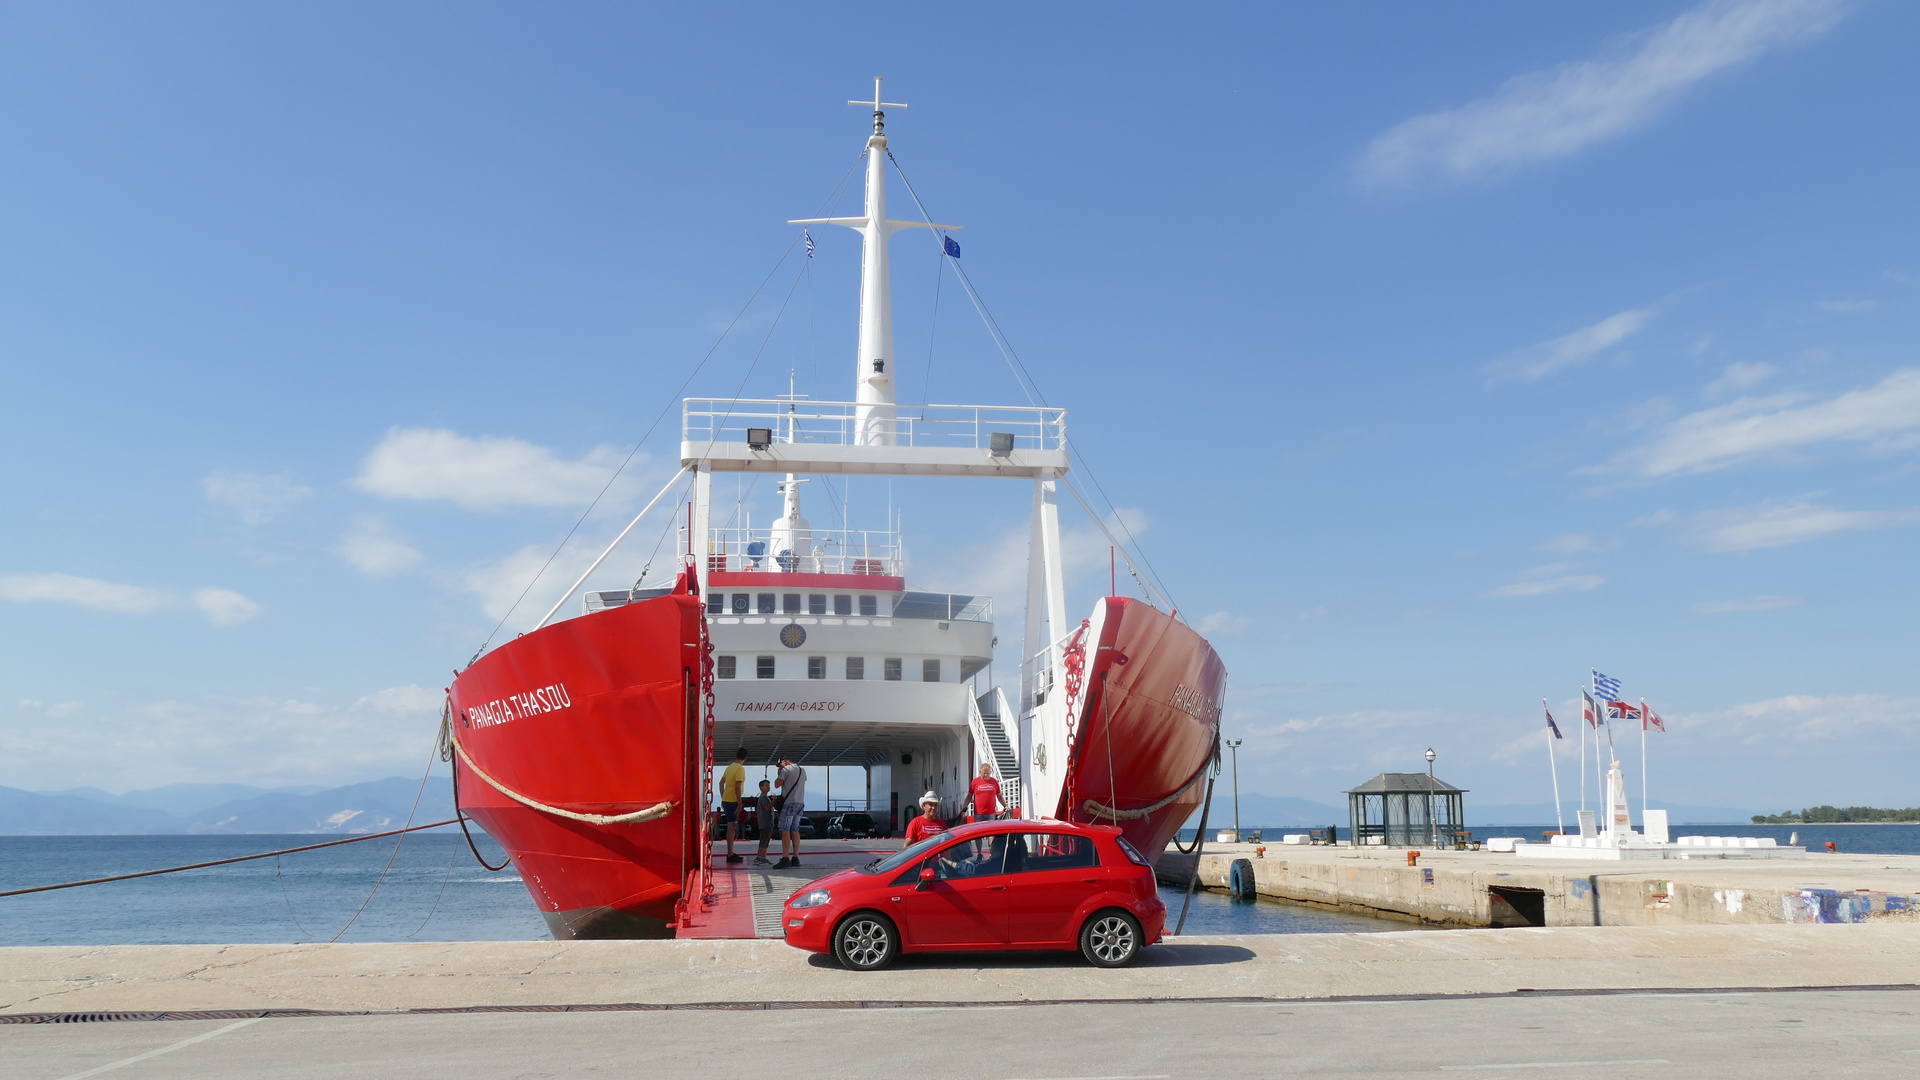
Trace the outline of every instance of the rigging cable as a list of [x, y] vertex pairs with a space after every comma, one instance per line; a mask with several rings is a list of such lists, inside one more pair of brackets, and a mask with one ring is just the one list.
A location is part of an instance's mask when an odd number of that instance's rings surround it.
[[[783, 252], [780, 258], [697, 364], [626, 456], [543, 565], [533, 576], [521, 593], [475, 652], [473, 659], [478, 659], [527, 595], [557, 557], [668, 413], [674, 404], [708, 362], [800, 242], [796, 237]], [[822, 206], [833, 199], [866, 155], [864, 149]]]
[[[329, 939], [329, 943], [337, 942], [357, 920], [366, 909], [383, 884], [404, 842], [406, 833], [411, 826], [433, 766], [434, 761], [438, 754], [437, 744], [431, 752], [404, 827], [396, 838], [396, 844], [380, 874], [366, 898], [354, 914], [334, 937]], [[443, 711], [443, 726], [445, 722], [445, 715]]]

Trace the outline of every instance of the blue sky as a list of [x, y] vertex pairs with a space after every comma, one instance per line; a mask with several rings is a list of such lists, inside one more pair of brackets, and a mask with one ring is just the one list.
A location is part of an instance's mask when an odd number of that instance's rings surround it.
[[[1539, 698], [1560, 715], [1590, 665], [1619, 677], [1669, 720], [1654, 749], [1656, 798], [1772, 809], [1809, 802], [1915, 803], [1915, 542], [1920, 521], [1920, 229], [1911, 5], [1770, 0], [1750, 3], [1209, 8], [976, 7], [873, 18], [865, 9], [603, 5], [13, 5], [0, 14], [0, 499], [0, 785], [126, 789], [175, 781], [344, 782], [420, 769], [449, 671], [464, 662], [771, 269], [769, 285], [692, 381], [694, 394], [847, 393], [859, 251], [853, 233], [828, 229], [803, 273], [785, 219], [815, 213], [860, 152], [867, 118], [842, 104], [886, 74], [894, 152], [938, 219], [963, 223], [964, 265], [1184, 611], [1212, 633], [1233, 674], [1227, 714], [1247, 790], [1320, 799], [1436, 748], [1440, 773], [1489, 803], [1545, 801]], [[889, 502], [904, 518], [916, 583], [996, 593], [1008, 642], [1016, 638], [1026, 493], [1014, 486], [865, 483], [850, 491], [854, 524], [880, 528]], [[1020, 390], [923, 234], [893, 243], [902, 400], [1021, 402]], [[527, 601], [540, 611], [672, 470], [677, 435], [671, 413]], [[1073, 521], [1076, 609], [1098, 593], [1106, 554], [1087, 524]], [[606, 586], [632, 582], [665, 520], [608, 564]], [[763, 519], [775, 499], [765, 487], [737, 493]]]

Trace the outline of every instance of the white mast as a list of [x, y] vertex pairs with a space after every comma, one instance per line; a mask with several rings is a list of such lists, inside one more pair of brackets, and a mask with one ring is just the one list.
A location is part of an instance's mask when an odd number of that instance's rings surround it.
[[867, 172], [864, 217], [797, 219], [789, 224], [839, 224], [859, 231], [863, 238], [862, 277], [856, 373], [856, 403], [854, 440], [857, 445], [893, 445], [896, 440], [895, 411], [896, 393], [888, 248], [889, 236], [902, 229], [920, 227], [958, 230], [960, 226], [892, 220], [886, 218], [885, 169], [888, 142], [884, 132], [884, 108], [907, 108], [905, 104], [883, 102], [880, 91], [882, 78], [876, 76], [873, 101], [851, 101], [847, 104], [872, 108], [873, 129], [867, 143]]

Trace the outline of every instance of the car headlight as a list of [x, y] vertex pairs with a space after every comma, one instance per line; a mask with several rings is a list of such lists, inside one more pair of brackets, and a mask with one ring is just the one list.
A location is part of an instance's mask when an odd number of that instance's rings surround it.
[[830, 899], [830, 891], [822, 888], [812, 890], [801, 896], [794, 898], [789, 902], [789, 906], [796, 909], [817, 907], [828, 903]]

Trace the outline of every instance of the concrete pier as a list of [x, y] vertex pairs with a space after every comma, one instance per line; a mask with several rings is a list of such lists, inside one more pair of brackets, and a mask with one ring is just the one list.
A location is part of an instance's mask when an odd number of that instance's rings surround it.
[[[1405, 849], [1267, 844], [1262, 858], [1253, 844], [1208, 844], [1200, 857], [1200, 882], [1205, 887], [1225, 888], [1234, 859], [1250, 859], [1260, 896], [1437, 926], [1484, 927], [1507, 925], [1578, 926], [1682, 926], [1717, 924], [1843, 923], [1920, 918], [1920, 857], [1814, 853], [1795, 861], [1669, 860], [1649, 863], [1568, 860], [1532, 861], [1523, 856], [1482, 851], [1423, 851], [1415, 866], [1408, 866]], [[1185, 885], [1194, 859], [1169, 849], [1157, 865], [1163, 882]]]

